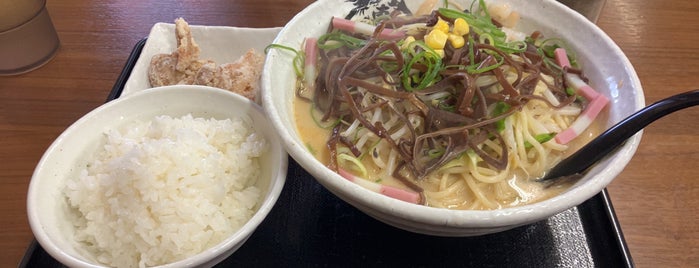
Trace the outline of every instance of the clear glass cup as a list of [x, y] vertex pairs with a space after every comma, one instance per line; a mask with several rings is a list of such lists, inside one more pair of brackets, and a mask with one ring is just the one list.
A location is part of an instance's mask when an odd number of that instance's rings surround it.
[[0, 76], [22, 74], [33, 70], [42, 66], [52, 59], [57, 52], [60, 45], [59, 39], [46, 7], [46, 0], [0, 0]]

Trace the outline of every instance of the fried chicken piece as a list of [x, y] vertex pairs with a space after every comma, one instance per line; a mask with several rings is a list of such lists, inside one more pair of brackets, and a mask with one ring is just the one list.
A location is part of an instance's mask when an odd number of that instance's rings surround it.
[[177, 71], [184, 72], [195, 62], [199, 60], [200, 52], [200, 47], [196, 43], [191, 35], [191, 31], [187, 22], [183, 18], [179, 18], [175, 20], [175, 31], [177, 43], [177, 52], [178, 58], [177, 63], [175, 67]]
[[256, 99], [259, 88], [259, 80], [264, 58], [254, 50], [250, 48], [247, 53], [234, 62], [220, 65], [217, 69], [212, 82], [208, 85], [228, 90], [239, 94], [252, 100]]
[[175, 67], [177, 63], [178, 58], [176, 53], [171, 54], [159, 54], [152, 57], [148, 71], [148, 76], [151, 86], [153, 87], [176, 84], [184, 78], [184, 73], [178, 72]]
[[159, 54], [152, 57], [148, 71], [148, 75], [151, 86], [159, 86], [179, 84], [205, 85], [225, 89], [246, 97], [254, 101], [259, 90], [259, 79], [264, 57], [252, 49], [249, 50], [235, 62], [223, 64], [218, 67], [213, 60], [199, 60], [200, 49], [193, 38], [188, 24], [184, 19], [178, 18], [175, 22], [176, 26], [177, 50], [170, 54]]
[[194, 77], [192, 84], [197, 85], [208, 85], [213, 86], [213, 81], [216, 77], [218, 72], [218, 66], [213, 62], [208, 62], [210, 63], [203, 64]]
[[192, 37], [188, 23], [182, 17], [175, 20], [175, 30], [177, 45], [177, 50], [170, 54], [159, 54], [152, 57], [149, 68], [148, 75], [151, 86], [159, 86], [179, 84], [190, 84], [194, 80], [191, 76], [196, 73], [203, 63], [198, 61], [200, 49]]

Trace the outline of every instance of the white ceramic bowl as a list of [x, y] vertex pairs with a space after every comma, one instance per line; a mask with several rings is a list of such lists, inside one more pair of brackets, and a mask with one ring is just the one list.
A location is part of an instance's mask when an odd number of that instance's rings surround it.
[[38, 242], [51, 256], [69, 267], [103, 267], [81, 256], [70, 241], [74, 232], [66, 217], [67, 206], [63, 192], [65, 181], [71, 176], [77, 176], [79, 170], [84, 169], [89, 157], [101, 144], [105, 130], [114, 128], [136, 120], [148, 121], [159, 115], [168, 115], [176, 118], [190, 113], [195, 117], [223, 119], [247, 116], [251, 118], [256, 132], [262, 133], [269, 143], [269, 149], [261, 158], [262, 174], [255, 185], [261, 190], [260, 201], [254, 216], [242, 228], [217, 245], [187, 259], [163, 266], [164, 267], [202, 267], [212, 266], [229, 256], [243, 244], [267, 215], [280, 195], [286, 178], [287, 166], [287, 156], [274, 129], [266, 118], [262, 109], [257, 105], [245, 98], [230, 92], [210, 87], [181, 85], [155, 88], [134, 93], [107, 103], [88, 113], [65, 130], [48, 149], [41, 159], [32, 177], [28, 192], [27, 207], [30, 226]]
[[[623, 169], [637, 149], [641, 137], [640, 133], [631, 138], [615, 153], [602, 161], [588, 172], [586, 176], [565, 192], [545, 201], [518, 207], [488, 211], [464, 211], [441, 209], [411, 204], [371, 192], [343, 178], [326, 167], [307, 151], [300, 138], [293, 119], [292, 103], [295, 96], [295, 77], [289, 53], [281, 50], [271, 50], [268, 54], [262, 77], [263, 103], [289, 154], [327, 189], [345, 201], [377, 219], [399, 228], [419, 233], [443, 236], [471, 236], [497, 232], [539, 221], [578, 205], [603, 190]], [[487, 3], [507, 3], [522, 15], [517, 29], [528, 34], [539, 29], [547, 38], [558, 37], [565, 39], [578, 56], [578, 61], [589, 78], [592, 86], [610, 99], [609, 116], [606, 125], [610, 126], [644, 106], [644, 97], [640, 82], [632, 66], [620, 49], [606, 34], [580, 14], [553, 0], [518, 0], [504, 1], [486, 0]], [[299, 48], [305, 37], [318, 37], [328, 29], [331, 16], [345, 17], [354, 6], [350, 1], [329, 0], [315, 2], [294, 17], [282, 30], [274, 43]], [[407, 6], [412, 9], [423, 1], [406, 0]]]

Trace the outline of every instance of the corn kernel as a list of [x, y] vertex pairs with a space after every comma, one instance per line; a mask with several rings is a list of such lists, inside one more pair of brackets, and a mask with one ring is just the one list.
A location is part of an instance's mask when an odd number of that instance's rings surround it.
[[410, 43], [414, 42], [415, 40], [416, 39], [412, 36], [409, 36], [405, 38], [402, 45], [401, 44], [401, 49], [407, 49]]
[[461, 36], [465, 35], [469, 33], [469, 25], [465, 20], [461, 18], [457, 18], [454, 22], [454, 26], [452, 32], [454, 34]]
[[442, 49], [433, 49], [433, 50], [440, 58], [444, 58], [445, 54], [444, 50]]
[[449, 34], [448, 37], [448, 39], [453, 48], [460, 48], [464, 46], [465, 44], [465, 40], [463, 36], [454, 34]]
[[450, 27], [448, 23], [440, 18], [439, 18], [437, 23], [433, 26], [433, 30], [438, 30], [446, 34], [447, 32], [448, 34], [449, 30]]
[[448, 35], [440, 30], [433, 29], [429, 34], [424, 37], [426, 45], [431, 48], [434, 49], [443, 49], [445, 45], [448, 38]]

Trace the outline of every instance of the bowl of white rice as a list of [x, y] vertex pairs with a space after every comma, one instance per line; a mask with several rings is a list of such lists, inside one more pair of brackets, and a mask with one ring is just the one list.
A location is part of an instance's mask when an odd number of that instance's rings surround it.
[[29, 222], [37, 241], [54, 258], [70, 267], [203, 267], [212, 266], [228, 257], [244, 243], [268, 214], [281, 193], [286, 178], [287, 156], [260, 106], [239, 95], [219, 89], [201, 86], [178, 85], [156, 88], [131, 94], [102, 105], [81, 118], [65, 130], [48, 149], [38, 164], [30, 182], [27, 203]]

